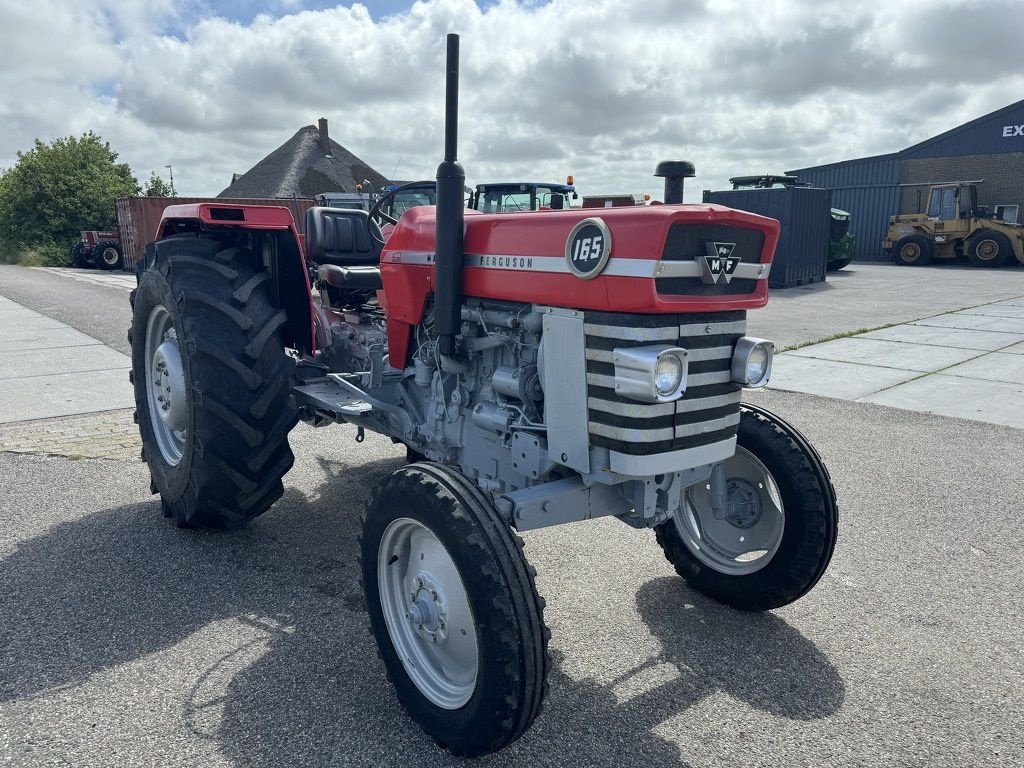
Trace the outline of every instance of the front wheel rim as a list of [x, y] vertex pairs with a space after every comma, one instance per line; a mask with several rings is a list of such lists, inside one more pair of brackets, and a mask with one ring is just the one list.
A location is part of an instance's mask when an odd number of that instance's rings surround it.
[[976, 250], [977, 256], [982, 260], [987, 261], [991, 261], [995, 259], [999, 256], [999, 245], [993, 240], [987, 239], [980, 242]]
[[901, 255], [904, 261], [909, 262], [913, 262], [917, 260], [921, 254], [921, 248], [915, 244], [908, 244], [902, 250]]
[[738, 446], [735, 455], [725, 463], [728, 503], [725, 512], [716, 517], [711, 507], [708, 484], [701, 483], [686, 490], [680, 510], [673, 517], [677, 532], [692, 555], [713, 570], [727, 575], [742, 576], [754, 573], [768, 565], [780, 546], [785, 528], [785, 510], [777, 485], [769, 470], [752, 452]]
[[388, 525], [379, 543], [377, 572], [380, 606], [393, 645], [406, 673], [420, 692], [435, 705], [446, 710], [455, 710], [466, 704], [475, 691], [479, 665], [476, 625], [462, 578], [448, 551], [432, 531], [420, 522], [407, 518], [398, 518]]
[[116, 265], [118, 260], [118, 252], [113, 248], [108, 247], [103, 250], [102, 259], [104, 263], [110, 266]]
[[164, 306], [158, 304], [151, 312], [147, 322], [145, 352], [147, 401], [150, 421], [159, 450], [164, 461], [171, 466], [177, 466], [183, 457], [187, 435], [187, 402], [184, 372], [177, 335], [170, 315]]

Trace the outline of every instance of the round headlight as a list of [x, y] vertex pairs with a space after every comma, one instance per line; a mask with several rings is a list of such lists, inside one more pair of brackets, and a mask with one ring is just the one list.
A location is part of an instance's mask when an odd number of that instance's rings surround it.
[[654, 373], [654, 381], [658, 394], [662, 396], [669, 396], [675, 394], [681, 385], [683, 373], [683, 365], [680, 359], [674, 354], [662, 354], [657, 361]]
[[766, 376], [770, 358], [768, 347], [760, 343], [752, 349], [747, 359], [746, 366], [746, 381], [753, 384], [759, 383]]

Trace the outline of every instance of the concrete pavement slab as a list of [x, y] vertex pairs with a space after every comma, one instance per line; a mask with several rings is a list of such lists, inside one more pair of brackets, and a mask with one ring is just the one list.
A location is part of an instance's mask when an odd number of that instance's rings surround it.
[[85, 282], [112, 287], [128, 291], [132, 290], [136, 284], [136, 279], [133, 273], [121, 271], [111, 272], [83, 269], [44, 267], [36, 267], [36, 269], [54, 274], [81, 282]]
[[812, 394], [828, 397], [852, 400], [871, 394], [903, 382], [909, 381], [921, 375], [919, 371], [905, 370], [796, 356], [786, 353], [775, 358], [769, 387], [773, 389]]
[[1005, 348], [1001, 350], [1002, 353], [1017, 354], [1024, 354], [1024, 343], [1019, 343], [1009, 347]]
[[1020, 296], [1022, 297], [1013, 298], [1001, 301], [993, 302], [989, 306], [1011, 306], [1024, 307], [1024, 296]]
[[978, 350], [939, 347], [928, 345], [864, 338], [857, 336], [813, 345], [785, 353], [789, 355], [899, 369], [907, 371], [932, 372], [966, 361], [979, 354]]
[[126, 374], [122, 367], [115, 370], [94, 371], [1, 380], [4, 396], [0, 401], [0, 424], [27, 420], [129, 408], [134, 405], [133, 393]]
[[961, 364], [953, 366], [942, 372], [947, 375], [1007, 382], [1017, 384], [1024, 384], [1024, 354], [1011, 354], [996, 352], [986, 354]]
[[987, 351], [995, 351], [1024, 340], [1024, 334], [1017, 334], [949, 328], [940, 328], [916, 325], [900, 325], [864, 333], [860, 338], [885, 340]]
[[36, 314], [30, 315], [10, 311], [0, 315], [0, 333], [4, 334], [47, 330], [51, 329], [66, 328], [66, 325], [46, 316]]
[[912, 325], [953, 328], [972, 330], [991, 330], [1012, 333], [1024, 334], [1024, 318], [1013, 318], [974, 314], [969, 314], [958, 312], [930, 317], [915, 321]]
[[7, 352], [21, 350], [42, 350], [62, 347], [81, 346], [100, 344], [97, 340], [70, 327], [62, 328], [34, 329], [4, 333], [0, 327], [0, 352]]
[[964, 378], [942, 374], [934, 374], [883, 391], [859, 398], [860, 402], [879, 404], [909, 410], [961, 418], [1024, 429], [1024, 384]]
[[1005, 304], [995, 305], [990, 304], [962, 310], [965, 314], [988, 315], [986, 316], [1024, 318], [1024, 306], [1018, 306]]
[[0, 383], [4, 380], [44, 375], [115, 369], [129, 369], [132, 363], [128, 357], [101, 344], [41, 350], [23, 350], [7, 352], [0, 357]]

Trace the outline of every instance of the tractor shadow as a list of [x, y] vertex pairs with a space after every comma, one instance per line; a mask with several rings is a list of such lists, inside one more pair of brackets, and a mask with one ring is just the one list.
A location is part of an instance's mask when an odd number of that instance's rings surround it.
[[[399, 707], [368, 630], [357, 568], [359, 513], [379, 480], [404, 462], [399, 458], [360, 464], [356, 473], [344, 462], [321, 458], [303, 465], [318, 479], [311, 494], [290, 489], [274, 509], [238, 533], [179, 531], [160, 517], [156, 501], [121, 506], [53, 527], [22, 543], [0, 565], [0, 703], [81, 684], [97, 673], [166, 650], [170, 655], [153, 664], [193, 664], [191, 635], [216, 631], [219, 650], [202, 657], [201, 672], [182, 687], [175, 677], [156, 696], [174, 701], [186, 732], [237, 765], [272, 768], [295, 765], [436, 766], [462, 764], [427, 738]], [[830, 661], [809, 641], [777, 615], [748, 615], [725, 609], [693, 593], [677, 578], [659, 578], [642, 585], [635, 598], [640, 618], [663, 649], [660, 655], [608, 682], [572, 678], [556, 656], [544, 712], [530, 731], [506, 750], [476, 762], [486, 765], [687, 765], [678, 746], [655, 733], [657, 727], [719, 691], [771, 715], [799, 720], [827, 717], [841, 707], [845, 688]], [[586, 647], [569, 647], [563, 653], [588, 654]]]

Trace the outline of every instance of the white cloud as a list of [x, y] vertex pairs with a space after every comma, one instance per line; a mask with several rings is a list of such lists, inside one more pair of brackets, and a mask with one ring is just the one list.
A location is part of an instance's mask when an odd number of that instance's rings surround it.
[[304, 12], [302, 0], [276, 0], [270, 13], [240, 24], [214, 15], [209, 2], [125, 1], [41, 0], [0, 8], [4, 45], [0, 47], [0, 168], [33, 142], [93, 129], [111, 142], [142, 179], [171, 162], [182, 194], [214, 194], [316, 117], [328, 116], [334, 138], [388, 176], [400, 159], [399, 177], [431, 177], [442, 152], [444, 34], [462, 33], [462, 98], [460, 155], [471, 182], [489, 179], [559, 179], [572, 172], [583, 192], [659, 191], [651, 172], [660, 159], [690, 159], [699, 171], [687, 199], [698, 199], [701, 187], [720, 188], [731, 175], [792, 168], [897, 150], [1018, 99], [1024, 89], [1016, 43], [1024, 37], [1024, 16], [1015, 2], [891, 2], [870, 10], [845, 2], [775, 2], [752, 5], [744, 0], [701, 3], [676, 0], [552, 0], [546, 4], [503, 1], [482, 11], [473, 0], [420, 0], [403, 13], [379, 18], [361, 4]]

